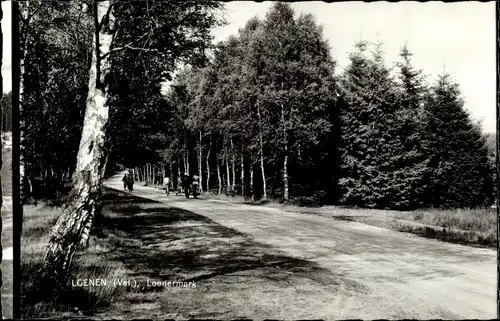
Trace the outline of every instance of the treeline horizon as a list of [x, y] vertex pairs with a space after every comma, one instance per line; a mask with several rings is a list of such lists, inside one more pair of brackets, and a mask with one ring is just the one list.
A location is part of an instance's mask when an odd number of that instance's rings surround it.
[[[312, 14], [302, 14], [297, 17], [288, 3], [275, 3], [264, 19], [252, 18], [238, 33], [217, 45], [211, 58], [192, 61], [173, 79], [161, 75], [161, 63], [153, 59], [137, 64], [137, 57], [116, 56], [111, 59], [115, 77], [110, 85], [109, 156], [107, 170], [116, 169], [119, 164], [129, 168], [151, 168], [174, 179], [185, 172], [200, 174], [203, 191], [239, 195], [256, 200], [275, 200], [304, 205], [338, 204], [403, 210], [433, 207], [478, 207], [491, 205], [494, 197], [494, 156], [486, 141], [490, 138], [465, 110], [459, 87], [446, 73], [428, 86], [423, 72], [412, 66], [410, 49], [403, 46], [398, 63], [390, 69], [384, 64], [383, 45], [357, 41], [344, 70], [336, 75], [338, 67], [320, 27]], [[32, 73], [24, 81], [25, 104], [22, 142], [26, 176], [46, 181], [51, 177], [67, 182], [72, 175], [81, 134], [92, 34], [89, 24], [83, 18], [78, 25], [60, 24], [51, 26], [40, 20], [31, 53], [23, 63]], [[64, 28], [81, 41], [55, 40], [54, 32]], [[165, 96], [160, 92], [164, 80], [174, 81]], [[50, 121], [50, 126], [35, 126], [42, 121]], [[51, 87], [43, 94], [39, 84]], [[69, 69], [50, 68], [51, 64]]]

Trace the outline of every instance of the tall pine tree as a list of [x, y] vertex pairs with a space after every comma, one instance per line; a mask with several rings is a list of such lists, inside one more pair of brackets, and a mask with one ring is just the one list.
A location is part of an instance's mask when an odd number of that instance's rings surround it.
[[351, 62], [343, 75], [341, 88], [343, 104], [340, 113], [341, 122], [340, 149], [342, 162], [341, 166], [342, 174], [339, 184], [343, 192], [341, 202], [349, 204], [372, 207], [389, 207], [399, 191], [392, 186], [395, 182], [394, 172], [395, 158], [399, 152], [397, 144], [398, 134], [395, 124], [395, 114], [398, 108], [398, 103], [394, 80], [390, 75], [390, 70], [384, 66], [381, 44], [377, 45], [371, 59], [367, 55], [368, 43], [361, 41], [356, 44], [357, 51], [350, 55]]
[[447, 74], [439, 75], [437, 83], [431, 88], [431, 92], [427, 97], [425, 106], [427, 119], [425, 133], [427, 137], [425, 147], [431, 171], [429, 185], [426, 190], [426, 195], [430, 204], [435, 207], [451, 207], [458, 208], [483, 206], [491, 203], [491, 194], [492, 184], [488, 161], [488, 152], [485, 139], [482, 135], [480, 127], [472, 122], [470, 116], [464, 108], [464, 104], [458, 85], [451, 80], [451, 76]]

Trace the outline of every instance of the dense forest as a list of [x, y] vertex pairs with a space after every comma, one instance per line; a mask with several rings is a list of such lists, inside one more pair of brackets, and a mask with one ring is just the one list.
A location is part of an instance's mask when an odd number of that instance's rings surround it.
[[[121, 51], [110, 50], [108, 88], [109, 121], [106, 126], [107, 169], [134, 168], [139, 179], [156, 174], [169, 175], [174, 182], [184, 172], [200, 174], [203, 192], [225, 193], [263, 201], [271, 199], [304, 205], [341, 204], [375, 208], [406, 209], [437, 207], [455, 208], [487, 206], [493, 204], [494, 144], [465, 110], [460, 88], [447, 73], [430, 80], [412, 62], [412, 49], [402, 45], [399, 62], [384, 61], [383, 43], [355, 42], [347, 64], [341, 72], [320, 27], [311, 14], [296, 14], [287, 3], [275, 3], [263, 19], [252, 18], [237, 34], [214, 46], [209, 43], [209, 29], [220, 22], [213, 17], [185, 22], [190, 28], [196, 23], [205, 23], [197, 30], [198, 40], [190, 42], [182, 37], [182, 28], [177, 34], [153, 32], [146, 45], [143, 41], [150, 21], [146, 13], [123, 5], [116, 8], [116, 24], [125, 31], [115, 35], [116, 48], [126, 48]], [[74, 175], [86, 108], [94, 28], [94, 11], [84, 9], [86, 1], [73, 1], [68, 4], [54, 2], [42, 8], [33, 3], [28, 9], [35, 13], [22, 29], [24, 52], [21, 108], [22, 154], [25, 175], [24, 196], [51, 197]], [[190, 52], [176, 62], [172, 59], [181, 49]], [[158, 19], [169, 19], [169, 13], [158, 7]], [[174, 38], [178, 47], [165, 48], [165, 43]]]

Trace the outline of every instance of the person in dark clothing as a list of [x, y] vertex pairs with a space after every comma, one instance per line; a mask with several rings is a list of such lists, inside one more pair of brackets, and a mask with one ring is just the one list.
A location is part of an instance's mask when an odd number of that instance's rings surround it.
[[124, 186], [124, 190], [126, 191], [128, 187], [128, 176], [129, 175], [125, 174], [122, 179]]
[[193, 197], [196, 198], [199, 193], [199, 178], [198, 173], [195, 173], [192, 178], [192, 189]]
[[183, 182], [185, 193], [186, 198], [189, 198], [189, 195], [191, 191], [191, 180], [190, 176], [186, 173], [184, 175], [184, 182]]
[[133, 173], [130, 170], [127, 176], [127, 184], [129, 192], [132, 192], [133, 191], [134, 179]]

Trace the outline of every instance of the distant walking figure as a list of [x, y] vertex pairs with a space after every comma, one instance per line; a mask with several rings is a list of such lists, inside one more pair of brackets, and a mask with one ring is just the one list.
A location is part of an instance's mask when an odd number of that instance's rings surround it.
[[127, 174], [125, 174], [122, 179], [124, 186], [124, 190], [126, 191], [128, 187], [128, 178]]
[[183, 185], [183, 181], [181, 176], [180, 175], [177, 179], [177, 189], [176, 196], [180, 194], [182, 194], [183, 190], [182, 189]]
[[192, 178], [192, 193], [194, 198], [197, 198], [197, 196], [199, 193], [199, 178], [198, 173], [195, 173]]
[[131, 171], [130, 170], [127, 176], [127, 185], [129, 192], [132, 192], [133, 191], [134, 179], [133, 175]]
[[165, 192], [167, 195], [167, 196], [169, 195], [170, 185], [170, 178], [168, 177], [164, 177], [163, 182], [165, 190]]
[[185, 173], [184, 176], [184, 181], [183, 183], [184, 191], [186, 198], [190, 198], [189, 197], [191, 186], [191, 177], [187, 174], [189, 173]]

